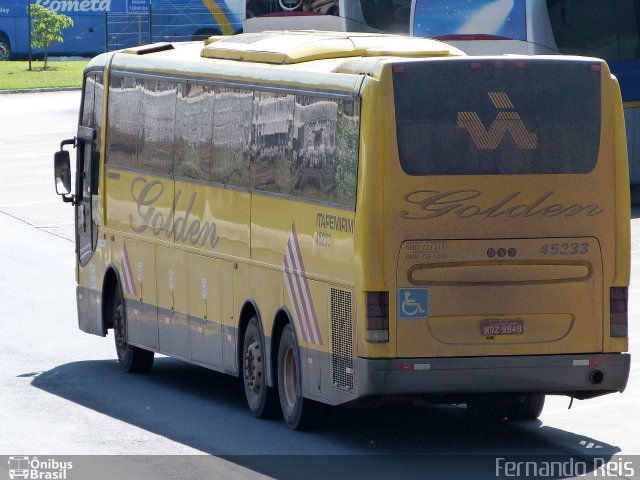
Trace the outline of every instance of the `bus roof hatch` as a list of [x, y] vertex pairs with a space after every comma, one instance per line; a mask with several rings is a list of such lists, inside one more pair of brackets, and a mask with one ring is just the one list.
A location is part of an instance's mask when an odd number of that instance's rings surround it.
[[317, 60], [346, 57], [367, 56], [421, 57], [465, 55], [460, 50], [441, 42], [423, 38], [411, 38], [382, 34], [310, 31], [269, 31], [271, 32], [249, 33], [226, 37], [204, 46], [201, 57], [276, 64], [291, 64]]

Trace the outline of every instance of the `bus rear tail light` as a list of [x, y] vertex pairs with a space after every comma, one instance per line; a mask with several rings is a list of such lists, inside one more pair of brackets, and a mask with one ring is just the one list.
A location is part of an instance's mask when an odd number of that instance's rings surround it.
[[384, 290], [379, 292], [365, 292], [366, 316], [366, 324], [365, 341], [372, 343], [383, 343], [389, 341], [389, 293]]
[[610, 337], [624, 337], [628, 336], [628, 287], [610, 287]]

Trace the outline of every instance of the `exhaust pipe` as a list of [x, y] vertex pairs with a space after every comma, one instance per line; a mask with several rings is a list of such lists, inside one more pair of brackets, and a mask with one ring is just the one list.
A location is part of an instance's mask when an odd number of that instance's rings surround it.
[[589, 373], [589, 380], [591, 384], [597, 385], [601, 384], [604, 380], [604, 373], [600, 370], [595, 370]]

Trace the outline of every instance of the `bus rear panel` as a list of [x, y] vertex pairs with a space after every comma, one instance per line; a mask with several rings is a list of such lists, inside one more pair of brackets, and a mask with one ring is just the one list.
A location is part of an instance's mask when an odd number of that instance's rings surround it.
[[[380, 210], [381, 255], [369, 255], [372, 271], [380, 271], [389, 289], [370, 279], [360, 308], [370, 313], [381, 297], [388, 303], [388, 333], [369, 318], [363, 318], [365, 340], [361, 345], [361, 392], [392, 394], [470, 394], [484, 392], [554, 393], [586, 398], [625, 389], [629, 368], [629, 356], [618, 352], [626, 350], [626, 300], [628, 280], [629, 204], [623, 134], [615, 129], [623, 130], [618, 86], [604, 63], [594, 58], [464, 58], [394, 62], [385, 67], [393, 92], [380, 93], [379, 102], [396, 113], [382, 126], [388, 146], [372, 164], [380, 163], [379, 192], [384, 202]], [[377, 214], [374, 208], [359, 204], [358, 218]], [[377, 297], [366, 292], [379, 290], [385, 292]]]

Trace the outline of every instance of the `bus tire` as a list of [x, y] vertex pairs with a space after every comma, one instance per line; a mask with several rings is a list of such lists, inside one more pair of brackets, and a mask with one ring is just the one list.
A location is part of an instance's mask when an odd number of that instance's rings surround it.
[[511, 405], [506, 416], [510, 420], [534, 420], [539, 417], [543, 409], [545, 401], [545, 395], [540, 393], [529, 393], [524, 396], [524, 400], [520, 402], [516, 402]]
[[114, 337], [118, 359], [121, 369], [128, 373], [147, 373], [151, 370], [154, 359], [154, 352], [150, 351], [131, 345], [126, 342], [126, 312], [124, 300], [120, 285], [115, 288], [113, 300], [112, 317], [114, 332]]
[[287, 324], [282, 331], [278, 352], [278, 390], [281, 408], [285, 422], [290, 429], [297, 430], [305, 430], [318, 427], [324, 422], [328, 426], [333, 412], [329, 406], [304, 398], [301, 391], [301, 367], [300, 356], [294, 330], [291, 324]]
[[0, 34], [0, 61], [9, 60], [11, 56], [11, 53], [9, 41], [7, 37], [2, 34]]
[[277, 411], [277, 400], [275, 392], [273, 388], [269, 388], [267, 384], [267, 366], [265, 362], [266, 356], [265, 340], [258, 319], [254, 316], [250, 320], [245, 331], [243, 340], [242, 361], [243, 380], [245, 395], [249, 409], [254, 416], [258, 418], [268, 418], [273, 416]]

